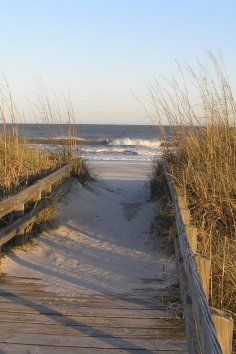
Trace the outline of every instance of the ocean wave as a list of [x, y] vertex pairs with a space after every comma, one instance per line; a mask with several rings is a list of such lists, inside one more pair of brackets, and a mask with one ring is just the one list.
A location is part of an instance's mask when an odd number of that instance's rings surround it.
[[88, 140], [83, 138], [75, 137], [69, 137], [63, 136], [61, 137], [56, 137], [52, 139], [44, 138], [27, 138], [27, 142], [30, 144], [40, 144], [44, 145], [49, 144], [53, 144], [55, 141], [59, 145], [68, 145], [71, 141], [72, 138], [77, 145], [86, 146], [106, 146], [135, 147], [139, 147], [156, 149], [162, 146], [163, 142], [160, 140], [135, 139], [133, 139], [128, 137], [124, 138], [117, 139], [111, 140], [113, 139], [93, 140]]
[[[93, 160], [130, 161], [151, 162], [155, 156], [160, 156], [163, 152], [162, 140], [151, 140], [125, 137], [117, 139], [103, 139], [97, 140], [93, 139], [89, 140], [76, 138], [77, 146], [73, 146], [74, 153], [83, 156], [87, 160]], [[50, 151], [61, 149], [64, 149], [63, 145], [66, 145], [68, 141], [65, 137], [56, 139], [57, 144], [53, 145], [49, 139], [33, 139], [29, 142], [32, 147]]]
[[109, 141], [109, 145], [113, 145], [128, 146], [135, 146], [148, 147], [157, 148], [161, 146], [162, 142], [163, 141], [158, 140], [152, 141], [152, 140], [134, 139], [126, 138], [122, 138], [124, 139], [116, 139], [112, 141]]

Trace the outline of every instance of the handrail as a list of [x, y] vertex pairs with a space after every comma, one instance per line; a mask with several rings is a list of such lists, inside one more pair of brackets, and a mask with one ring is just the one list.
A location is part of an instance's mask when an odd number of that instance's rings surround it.
[[[194, 351], [197, 353], [210, 354], [222, 354], [222, 350], [218, 339], [214, 323], [212, 318], [210, 306], [209, 306], [205, 292], [203, 288], [195, 260], [194, 255], [189, 242], [180, 208], [179, 203], [179, 199], [172, 179], [165, 164], [163, 164], [163, 169], [164, 173], [175, 210], [176, 227], [178, 234], [178, 239], [179, 247], [183, 263], [183, 268], [186, 276], [187, 288], [190, 298], [188, 301], [191, 302], [194, 317], [193, 319], [195, 328], [195, 332], [198, 337], [197, 340], [199, 345], [199, 349]], [[189, 340], [193, 340], [190, 337]]]
[[0, 201], [0, 218], [13, 211], [18, 209], [27, 202], [36, 199], [40, 193], [41, 193], [46, 189], [59, 180], [69, 175], [72, 169], [72, 167], [69, 163], [54, 172], [36, 182], [28, 187], [27, 187], [20, 192], [7, 198]]
[[[31, 185], [20, 192], [5, 199], [0, 202], [0, 217], [1, 217], [13, 211], [18, 211], [16, 220], [12, 223], [0, 229], [0, 250], [2, 245], [10, 240], [17, 235], [22, 234], [34, 223], [39, 215], [45, 207], [49, 205], [59, 197], [62, 193], [68, 189], [70, 180], [64, 183], [60, 183], [52, 192], [52, 186], [58, 182], [63, 180], [67, 177], [69, 177], [72, 170], [72, 165], [68, 164], [59, 169]], [[24, 211], [25, 203], [30, 201], [37, 201], [32, 209], [25, 214]], [[42, 200], [42, 192], [47, 191], [47, 198]]]
[[39, 202], [34, 208], [18, 219], [11, 224], [7, 226], [0, 230], [0, 247], [9, 241], [16, 236], [24, 234], [25, 230], [28, 230], [36, 221], [41, 212], [48, 206], [54, 203], [63, 195], [68, 191], [71, 185], [71, 179], [68, 179], [67, 181], [57, 187], [52, 193], [49, 198], [44, 199]]

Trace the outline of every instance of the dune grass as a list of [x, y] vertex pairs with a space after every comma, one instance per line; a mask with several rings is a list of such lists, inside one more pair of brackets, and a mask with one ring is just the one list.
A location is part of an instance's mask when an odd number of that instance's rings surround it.
[[[75, 149], [75, 135], [73, 131], [74, 120], [74, 116], [72, 104], [64, 99], [61, 105], [50, 99], [45, 87], [41, 85], [39, 91], [40, 95], [37, 98], [37, 104], [34, 104], [35, 110], [34, 116], [38, 115], [42, 122], [48, 125], [48, 128], [51, 134], [52, 150], [48, 151], [29, 145], [27, 137], [20, 136], [17, 123], [21, 121], [19, 113], [13, 99], [8, 84], [5, 91], [1, 91], [0, 98], [0, 120], [1, 124], [0, 139], [0, 199], [17, 192], [37, 179], [42, 177], [67, 163], [71, 163], [73, 167], [72, 175], [77, 178], [83, 183], [92, 178], [91, 177], [89, 170], [84, 160], [80, 157]], [[57, 143], [57, 139], [54, 139], [53, 124], [61, 123], [63, 115], [67, 125], [67, 143], [63, 148]], [[11, 123], [10, 127], [7, 123]]]
[[191, 212], [192, 220], [199, 232], [198, 248], [199, 252], [209, 257], [212, 263], [210, 289], [210, 303], [215, 307], [230, 311], [235, 315], [236, 311], [236, 250], [235, 246], [236, 236], [236, 132], [235, 128], [236, 118], [236, 109], [234, 97], [229, 83], [215, 58], [211, 56], [210, 65], [210, 70], [200, 64], [196, 73], [187, 64], [184, 68], [180, 68], [180, 79], [168, 81], [167, 85], [162, 86], [157, 83], [151, 88], [151, 95], [154, 106], [154, 112], [150, 117], [159, 125], [165, 141], [165, 127], [162, 122], [168, 122], [172, 129], [172, 140], [168, 141], [162, 158], [168, 165], [171, 174], [180, 193], [186, 197]]
[[40, 151], [36, 149], [33, 149], [19, 141], [17, 137], [12, 137], [11, 135], [1, 134], [0, 137], [0, 154], [1, 158], [0, 163], [0, 197], [2, 198], [17, 192], [25, 186], [30, 184], [33, 180], [37, 179], [55, 169], [61, 166], [60, 156], [55, 155]]

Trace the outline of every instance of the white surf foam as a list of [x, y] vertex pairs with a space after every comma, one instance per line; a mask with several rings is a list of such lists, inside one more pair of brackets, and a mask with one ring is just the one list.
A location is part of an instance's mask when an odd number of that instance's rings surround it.
[[158, 140], [152, 141], [152, 140], [134, 139], [126, 138], [122, 138], [124, 139], [116, 139], [113, 141], [109, 143], [109, 145], [113, 145], [128, 146], [135, 146], [150, 147], [154, 148], [156, 147], [160, 147], [162, 142], [163, 141]]

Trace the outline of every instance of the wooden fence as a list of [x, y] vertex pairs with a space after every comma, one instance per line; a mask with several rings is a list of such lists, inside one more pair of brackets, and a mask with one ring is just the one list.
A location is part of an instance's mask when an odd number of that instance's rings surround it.
[[233, 320], [230, 315], [224, 312], [211, 308], [208, 303], [209, 289], [209, 284], [211, 265], [209, 259], [197, 253], [197, 229], [190, 224], [191, 220], [191, 216], [185, 199], [177, 194], [173, 181], [167, 169], [166, 165], [163, 165], [164, 172], [171, 198], [175, 208], [175, 216], [177, 232], [178, 236], [175, 241], [175, 246], [176, 256], [179, 268], [179, 279], [187, 339], [190, 353], [217, 354], [223, 353], [228, 354], [232, 353]]
[[[22, 234], [34, 223], [36, 219], [46, 206], [47, 206], [68, 189], [70, 183], [67, 180], [72, 170], [72, 166], [68, 164], [43, 178], [37, 181], [17, 194], [0, 201], [0, 219], [10, 213], [14, 213], [16, 217], [14, 222], [7, 226], [3, 227], [0, 231], [0, 247], [18, 234]], [[30, 202], [35, 202], [32, 208], [28, 212], [24, 209]], [[47, 198], [42, 198], [44, 193]], [[56, 185], [57, 187], [53, 189]]]

